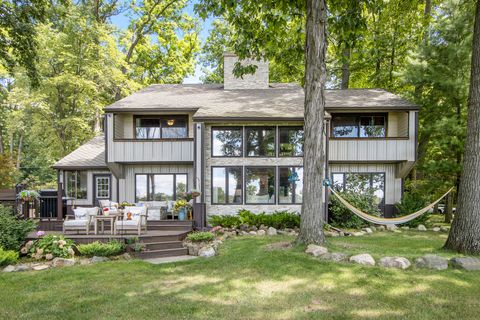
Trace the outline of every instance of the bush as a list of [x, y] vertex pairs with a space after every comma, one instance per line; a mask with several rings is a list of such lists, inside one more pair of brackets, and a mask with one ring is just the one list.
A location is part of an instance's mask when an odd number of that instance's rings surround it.
[[283, 211], [277, 211], [271, 214], [263, 213], [256, 214], [248, 210], [244, 209], [239, 211], [237, 216], [213, 216], [209, 219], [212, 226], [221, 226], [227, 228], [237, 228], [243, 224], [247, 225], [250, 227], [254, 226], [259, 227], [262, 225], [273, 227], [277, 229], [292, 228], [292, 229], [300, 226], [300, 215], [295, 212]]
[[[404, 193], [402, 200], [395, 205], [398, 212], [397, 216], [404, 216], [415, 212], [423, 208], [427, 205], [427, 201], [420, 193], [412, 191], [408, 193]], [[427, 212], [419, 217], [402, 225], [414, 228], [421, 224], [425, 224], [428, 219], [429, 219], [430, 213]]]
[[48, 235], [34, 241], [29, 241], [21, 251], [23, 253], [27, 253], [32, 257], [38, 260], [44, 258], [50, 260], [56, 257], [65, 258], [69, 258], [73, 256], [74, 252], [72, 247], [73, 241], [62, 236], [52, 235]]
[[[341, 203], [336, 196], [332, 195], [330, 198], [329, 211], [329, 222], [333, 227], [359, 229], [371, 224], [357, 216]], [[375, 203], [376, 198], [372, 190], [367, 190], [363, 192], [354, 192], [348, 191], [339, 193], [343, 198], [353, 206], [371, 215], [380, 216], [381, 212], [379, 208]]]
[[124, 252], [125, 248], [125, 245], [118, 241], [113, 240], [107, 243], [102, 243], [97, 241], [89, 244], [78, 245], [77, 248], [81, 255], [90, 256], [102, 256], [104, 257], [118, 255]]
[[36, 223], [31, 220], [21, 220], [16, 218], [12, 213], [11, 209], [0, 206], [0, 247], [2, 247], [6, 250], [10, 250], [19, 251], [27, 236], [30, 232], [34, 231], [36, 227]]
[[209, 242], [214, 240], [215, 238], [214, 234], [210, 232], [192, 232], [194, 233], [189, 233], [187, 236], [187, 240], [193, 242]]
[[18, 252], [11, 250], [4, 250], [4, 249], [0, 247], [0, 266], [3, 266], [16, 263], [19, 257]]

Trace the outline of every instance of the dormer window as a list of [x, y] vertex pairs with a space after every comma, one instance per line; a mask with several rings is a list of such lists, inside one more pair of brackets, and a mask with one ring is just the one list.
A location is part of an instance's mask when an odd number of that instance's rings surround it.
[[386, 114], [377, 114], [373, 115], [371, 114], [358, 115], [344, 114], [332, 115], [332, 137], [339, 138], [385, 138], [387, 130], [386, 129]]
[[171, 139], [188, 138], [188, 120], [187, 116], [161, 115], [163, 116], [137, 116], [135, 121], [136, 127], [135, 126], [136, 139]]

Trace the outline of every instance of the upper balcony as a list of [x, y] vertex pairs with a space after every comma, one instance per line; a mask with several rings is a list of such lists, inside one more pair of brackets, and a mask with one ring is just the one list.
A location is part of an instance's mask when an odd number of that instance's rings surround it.
[[390, 112], [371, 114], [344, 114], [340, 113], [332, 114], [332, 121], [330, 133], [329, 154], [329, 160], [333, 162], [393, 162], [397, 163], [404, 162], [414, 162], [416, 158], [416, 129], [417, 125], [416, 121], [416, 111], [409, 111], [399, 112]]
[[143, 114], [121, 113], [110, 113], [106, 114], [107, 132], [107, 163], [150, 163], [193, 162], [194, 158], [193, 125], [191, 114]]

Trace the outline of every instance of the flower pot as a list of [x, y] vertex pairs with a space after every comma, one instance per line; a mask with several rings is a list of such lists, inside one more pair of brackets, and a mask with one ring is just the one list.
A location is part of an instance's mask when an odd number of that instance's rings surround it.
[[186, 208], [181, 208], [178, 213], [179, 220], [185, 220], [186, 218]]

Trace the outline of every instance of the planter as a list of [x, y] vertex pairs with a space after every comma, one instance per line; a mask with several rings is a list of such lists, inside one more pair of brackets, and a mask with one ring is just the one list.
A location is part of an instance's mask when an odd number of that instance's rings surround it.
[[179, 220], [184, 221], [182, 220], [186, 220], [186, 208], [180, 208], [178, 214]]

